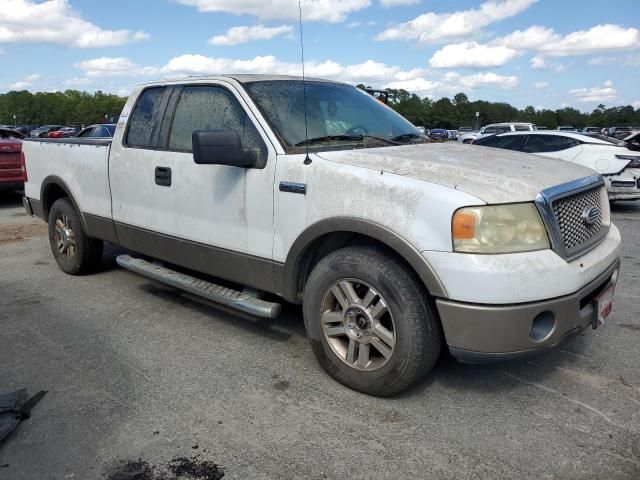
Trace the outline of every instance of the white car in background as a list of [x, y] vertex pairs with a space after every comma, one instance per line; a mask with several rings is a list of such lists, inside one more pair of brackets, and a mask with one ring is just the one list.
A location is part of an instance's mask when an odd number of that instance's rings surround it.
[[457, 141], [468, 144], [473, 142], [474, 140], [483, 138], [487, 136], [508, 132], [525, 131], [535, 131], [537, 127], [533, 124], [516, 122], [517, 123], [498, 123], [486, 125], [478, 132], [473, 132], [458, 136]]
[[640, 200], [640, 152], [633, 147], [635, 139], [640, 135], [631, 136], [622, 141], [599, 135], [589, 135], [575, 132], [546, 131], [542, 132], [511, 132], [492, 136], [477, 140], [472, 143], [479, 145], [525, 152], [558, 159], [586, 166], [600, 173], [604, 178], [610, 200]]

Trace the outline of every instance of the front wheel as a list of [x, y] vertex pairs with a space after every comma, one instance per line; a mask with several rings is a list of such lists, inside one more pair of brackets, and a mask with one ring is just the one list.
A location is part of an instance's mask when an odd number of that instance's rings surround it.
[[52, 205], [49, 216], [48, 229], [50, 245], [54, 257], [61, 270], [68, 274], [77, 275], [87, 273], [96, 268], [102, 259], [103, 249], [103, 242], [89, 237], [84, 233], [80, 217], [73, 205], [67, 198], [60, 198]]
[[303, 304], [305, 325], [310, 343], [322, 367], [335, 379], [353, 389], [376, 396], [389, 396], [402, 392], [418, 381], [431, 370], [440, 353], [442, 335], [432, 302], [417, 276], [400, 260], [378, 248], [361, 246], [345, 248], [332, 253], [320, 261], [313, 270], [305, 288]]

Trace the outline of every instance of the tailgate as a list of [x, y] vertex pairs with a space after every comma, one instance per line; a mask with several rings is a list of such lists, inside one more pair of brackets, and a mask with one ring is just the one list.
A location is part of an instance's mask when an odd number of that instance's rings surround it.
[[0, 182], [15, 181], [19, 181], [23, 180], [21, 164], [21, 144], [7, 143], [0, 142]]

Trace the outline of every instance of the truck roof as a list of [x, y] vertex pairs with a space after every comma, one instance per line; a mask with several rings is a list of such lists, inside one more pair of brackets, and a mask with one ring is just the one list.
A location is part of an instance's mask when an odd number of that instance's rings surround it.
[[[144, 83], [145, 86], [152, 85], [162, 85], [170, 83], [190, 82], [191, 83], [233, 79], [240, 83], [245, 83], [257, 81], [303, 81], [301, 76], [266, 74], [225, 74], [223, 75], [204, 75], [186, 76], [166, 78], [165, 79]], [[344, 84], [343, 82], [312, 77], [305, 77], [305, 81], [311, 81], [331, 83]]]

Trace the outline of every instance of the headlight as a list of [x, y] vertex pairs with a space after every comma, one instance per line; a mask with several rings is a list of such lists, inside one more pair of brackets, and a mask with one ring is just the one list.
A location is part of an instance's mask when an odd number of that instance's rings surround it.
[[470, 253], [512, 253], [548, 249], [550, 246], [546, 230], [534, 203], [522, 203], [518, 204], [472, 207], [462, 208], [456, 211], [452, 220], [452, 230], [454, 251]]

